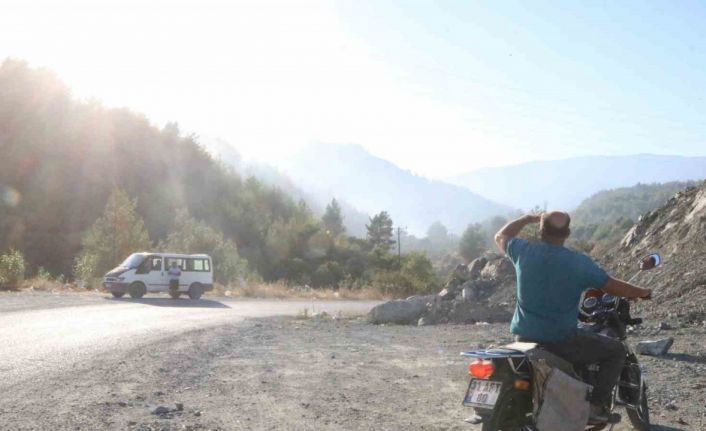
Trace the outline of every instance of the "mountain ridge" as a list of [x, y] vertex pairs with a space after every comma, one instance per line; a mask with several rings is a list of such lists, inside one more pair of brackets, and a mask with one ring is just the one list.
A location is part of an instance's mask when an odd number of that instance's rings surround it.
[[535, 161], [501, 167], [482, 168], [448, 178], [451, 183], [463, 186], [492, 200], [508, 205], [528, 209], [546, 204], [551, 207], [556, 207], [570, 210], [576, 207], [585, 199], [602, 190], [631, 186], [640, 183], [664, 183], [672, 181], [698, 180], [706, 177], [706, 156], [688, 156], [644, 154], [617, 156], [591, 155], [557, 160]]
[[298, 184], [308, 190], [316, 190], [320, 194], [339, 197], [359, 210], [372, 214], [385, 210], [389, 212], [396, 226], [406, 227], [412, 234], [423, 234], [432, 223], [439, 221], [453, 232], [461, 232], [470, 222], [478, 222], [495, 215], [503, 215], [512, 212], [512, 207], [498, 204], [461, 186], [447, 183], [441, 180], [427, 178], [400, 167], [389, 161], [373, 155], [359, 144], [335, 144], [317, 143], [309, 146], [280, 164], [280, 168]]

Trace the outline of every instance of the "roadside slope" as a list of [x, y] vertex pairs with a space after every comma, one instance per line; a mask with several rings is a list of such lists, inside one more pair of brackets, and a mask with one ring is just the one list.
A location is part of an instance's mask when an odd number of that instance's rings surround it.
[[694, 323], [700, 323], [706, 319], [706, 183], [701, 183], [696, 187], [688, 187], [669, 199], [665, 205], [640, 217], [639, 221], [630, 229], [622, 241], [603, 257], [604, 263], [619, 275], [628, 278], [636, 271], [636, 263], [640, 257], [653, 252], [661, 253], [664, 264], [658, 269], [639, 274], [635, 280], [636, 284], [655, 289], [654, 300], [639, 304], [644, 310], [657, 316], [678, 316], [681, 320]]

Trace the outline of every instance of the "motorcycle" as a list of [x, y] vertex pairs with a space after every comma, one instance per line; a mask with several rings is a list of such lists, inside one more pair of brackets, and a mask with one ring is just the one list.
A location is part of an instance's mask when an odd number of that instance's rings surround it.
[[[467, 368], [470, 378], [463, 405], [475, 409], [475, 416], [466, 421], [475, 424], [482, 424], [482, 431], [535, 431], [536, 426], [533, 410], [532, 382], [533, 372], [529, 357], [524, 352], [508, 346], [460, 353], [464, 357], [474, 359]], [[617, 406], [624, 406], [634, 428], [640, 431], [650, 430], [649, 409], [647, 399], [647, 383], [636, 355], [626, 341], [627, 327], [641, 324], [643, 319], [630, 317], [630, 300], [603, 293], [600, 289], [589, 289], [582, 296], [578, 316], [578, 326], [584, 330], [589, 330], [622, 341], [627, 351], [621, 375], [612, 395], [611, 412]], [[575, 374], [585, 383], [593, 385], [596, 380], [598, 364], [574, 366]], [[662, 264], [659, 254], [651, 254], [641, 260], [640, 269], [629, 281], [633, 280], [641, 271], [653, 269]], [[610, 424], [587, 425], [587, 430], [596, 431], [603, 429]]]

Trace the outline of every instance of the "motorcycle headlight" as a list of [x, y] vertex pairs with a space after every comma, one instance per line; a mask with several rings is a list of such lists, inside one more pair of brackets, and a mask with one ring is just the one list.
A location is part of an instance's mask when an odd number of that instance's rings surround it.
[[590, 298], [586, 298], [583, 303], [583, 307], [587, 309], [591, 309], [595, 307], [598, 303], [598, 299], [594, 297], [588, 297]]

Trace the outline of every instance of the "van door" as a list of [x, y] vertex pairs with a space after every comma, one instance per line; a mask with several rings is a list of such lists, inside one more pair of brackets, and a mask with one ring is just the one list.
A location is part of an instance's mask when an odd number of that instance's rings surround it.
[[167, 281], [166, 280], [164, 268], [164, 263], [161, 255], [148, 256], [149, 262], [149, 272], [144, 275], [144, 282], [148, 291], [155, 292], [165, 290]]

